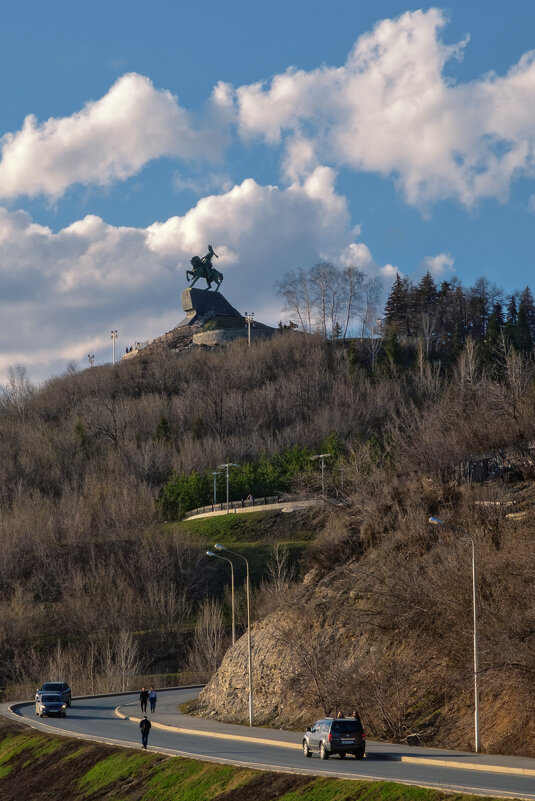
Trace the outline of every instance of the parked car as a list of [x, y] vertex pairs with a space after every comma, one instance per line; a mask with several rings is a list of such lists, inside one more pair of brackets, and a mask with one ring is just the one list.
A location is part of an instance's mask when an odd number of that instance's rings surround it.
[[36, 692], [35, 700], [37, 701], [40, 696], [44, 693], [55, 693], [60, 695], [63, 702], [69, 707], [71, 706], [71, 690], [67, 682], [45, 682]]
[[60, 693], [55, 693], [43, 692], [37, 696], [35, 704], [36, 708], [36, 713], [39, 717], [56, 715], [57, 716], [65, 717], [67, 706]]
[[353, 754], [356, 759], [363, 759], [366, 747], [365, 734], [361, 721], [357, 718], [326, 718], [316, 721], [312, 727], [307, 729], [303, 739], [303, 752], [305, 757], [311, 757], [312, 753], [318, 752], [321, 759], [327, 760], [331, 754], [338, 754], [340, 758], [345, 758], [346, 754]]

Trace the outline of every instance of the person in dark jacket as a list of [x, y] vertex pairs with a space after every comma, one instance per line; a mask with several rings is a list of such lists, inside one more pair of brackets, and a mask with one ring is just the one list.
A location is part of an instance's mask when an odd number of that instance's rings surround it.
[[147, 747], [148, 738], [151, 726], [151, 722], [148, 720], [146, 714], [140, 722], [140, 726], [142, 743], [142, 748], [146, 749]]
[[147, 703], [149, 695], [148, 691], [143, 687], [142, 688], [139, 697], [140, 704], [141, 710], [142, 713], [146, 712], [147, 708]]

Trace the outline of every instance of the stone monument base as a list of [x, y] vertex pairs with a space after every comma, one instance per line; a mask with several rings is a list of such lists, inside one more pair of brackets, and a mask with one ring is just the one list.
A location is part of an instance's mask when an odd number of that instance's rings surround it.
[[212, 318], [220, 315], [233, 318], [244, 322], [244, 318], [226, 299], [220, 292], [205, 290], [194, 288], [188, 288], [182, 292], [182, 303], [186, 318], [178, 325], [185, 325], [202, 324], [207, 322]]
[[[237, 339], [248, 337], [248, 329], [244, 316], [228, 302], [220, 292], [199, 289], [190, 287], [182, 292], [182, 305], [186, 316], [172, 331], [143, 343], [137, 341], [122, 358], [129, 359], [142, 355], [148, 357], [162, 350], [183, 350], [194, 345], [210, 346], [227, 344]], [[251, 342], [272, 336], [276, 329], [255, 321], [251, 327]]]

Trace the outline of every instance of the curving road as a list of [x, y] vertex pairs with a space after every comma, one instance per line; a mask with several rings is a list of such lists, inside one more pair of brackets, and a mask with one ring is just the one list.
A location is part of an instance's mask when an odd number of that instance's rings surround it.
[[[305, 760], [301, 750], [301, 737], [300, 733], [237, 726], [192, 718], [178, 713], [178, 705], [195, 697], [199, 688], [159, 691], [156, 714], [149, 716], [153, 724], [149, 740], [149, 749], [171, 755], [180, 755], [205, 760], [236, 764], [258, 769], [303, 773], [349, 779], [383, 780], [459, 792], [508, 797], [535, 799], [535, 760], [507, 757], [493, 757], [434, 749], [416, 748], [369, 742], [365, 761], [334, 758], [321, 762], [317, 756]], [[34, 704], [17, 704], [10, 708], [4, 704], [0, 708], [2, 714], [48, 732], [92, 739], [126, 747], [140, 747], [139, 724], [140, 712], [136, 694], [75, 699], [66, 718], [36, 718]]]

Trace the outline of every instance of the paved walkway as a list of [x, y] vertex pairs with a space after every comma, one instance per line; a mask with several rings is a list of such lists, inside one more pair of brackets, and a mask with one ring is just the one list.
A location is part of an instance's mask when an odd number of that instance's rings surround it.
[[230, 507], [229, 510], [222, 508], [215, 511], [201, 512], [187, 516], [182, 520], [185, 522], [198, 519], [219, 516], [229, 514], [239, 514], [277, 510], [284, 512], [291, 512], [303, 508], [320, 505], [325, 502], [321, 499], [309, 499], [311, 500], [291, 501], [287, 500], [268, 504], [259, 504], [255, 505]]

